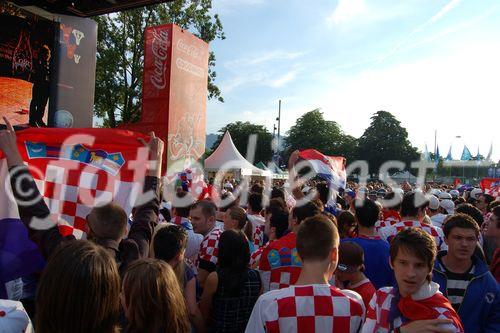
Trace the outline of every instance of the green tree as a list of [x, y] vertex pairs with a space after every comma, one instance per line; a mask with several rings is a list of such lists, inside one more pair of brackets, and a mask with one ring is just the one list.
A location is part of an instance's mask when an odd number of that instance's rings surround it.
[[419, 154], [416, 148], [412, 146], [408, 138], [408, 132], [392, 114], [386, 111], [377, 111], [371, 118], [371, 123], [360, 138], [358, 144], [358, 155], [360, 159], [368, 161], [370, 173], [377, 174], [381, 165], [385, 162], [391, 160], [404, 161], [407, 165], [407, 169], [410, 169], [410, 163], [419, 159]]
[[247, 122], [238, 121], [233, 123], [228, 124], [219, 130], [219, 135], [212, 147], [212, 151], [216, 149], [221, 141], [226, 131], [230, 131], [229, 132], [236, 147], [243, 156], [246, 156], [248, 143], [250, 135], [255, 134], [257, 135], [257, 145], [254, 159], [254, 163], [258, 163], [260, 161], [266, 163], [272, 159], [272, 146], [273, 135], [262, 125], [258, 125]]
[[[206, 42], [225, 38], [222, 25], [218, 15], [211, 13], [212, 0], [178, 0], [165, 4], [159, 4], [113, 14], [100, 16], [95, 18], [98, 25], [97, 59], [94, 114], [104, 119], [104, 127], [115, 127], [121, 122], [134, 122], [140, 119], [144, 49], [144, 29], [148, 26], [170, 23], [174, 23], [184, 29], [188, 30]], [[216, 60], [214, 52], [210, 52], [209, 60], [208, 87], [208, 98], [215, 98], [223, 102], [220, 89], [215, 85], [216, 73], [214, 69]]]
[[291, 127], [287, 133], [287, 137], [285, 141], [285, 161], [290, 153], [298, 149], [300, 150], [312, 148], [317, 150], [326, 155], [333, 156], [344, 156], [348, 161], [355, 158], [357, 144], [357, 140], [352, 136], [344, 134], [340, 127], [335, 121], [325, 120], [319, 108], [306, 113], [297, 120], [295, 125]]

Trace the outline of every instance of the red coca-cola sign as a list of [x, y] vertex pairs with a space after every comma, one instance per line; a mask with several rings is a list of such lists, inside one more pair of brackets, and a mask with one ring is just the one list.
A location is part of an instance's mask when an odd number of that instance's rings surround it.
[[170, 44], [168, 31], [163, 29], [157, 30], [152, 30], [152, 38], [151, 47], [153, 58], [153, 62], [154, 68], [151, 74], [150, 79], [151, 82], [158, 90], [166, 88], [166, 79], [165, 75], [167, 64], [168, 52]]

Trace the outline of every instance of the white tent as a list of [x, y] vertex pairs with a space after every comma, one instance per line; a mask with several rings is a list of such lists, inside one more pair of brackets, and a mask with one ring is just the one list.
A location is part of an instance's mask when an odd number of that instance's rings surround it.
[[417, 179], [417, 178], [408, 171], [399, 171], [401, 172], [397, 172], [392, 175], [391, 178], [399, 184], [403, 182], [416, 183]]
[[239, 172], [240, 175], [245, 176], [260, 176], [269, 177], [272, 173], [268, 170], [263, 170], [258, 168], [253, 165], [242, 156], [236, 148], [228, 131], [226, 131], [222, 140], [217, 148], [210, 156], [205, 159], [205, 171], [210, 172], [216, 172], [220, 170], [227, 171], [234, 171]]

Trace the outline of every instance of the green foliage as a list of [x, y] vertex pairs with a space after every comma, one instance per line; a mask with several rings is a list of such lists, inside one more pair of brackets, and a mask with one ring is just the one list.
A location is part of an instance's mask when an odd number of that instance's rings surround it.
[[287, 134], [288, 135], [285, 141], [285, 161], [290, 153], [297, 149], [301, 150], [311, 148], [315, 149], [326, 155], [333, 156], [343, 156], [352, 161], [355, 157], [357, 144], [357, 140], [352, 136], [344, 134], [337, 123], [334, 121], [325, 120], [320, 109], [316, 109], [305, 114], [297, 120], [295, 125], [291, 127]]
[[236, 147], [241, 154], [246, 157], [248, 141], [251, 134], [257, 134], [257, 144], [254, 163], [258, 163], [260, 161], [266, 163], [272, 159], [272, 148], [271, 146], [273, 137], [271, 133], [262, 125], [251, 124], [250, 122], [244, 122], [239, 121], [228, 124], [219, 130], [219, 136], [212, 147], [212, 151], [216, 149], [221, 141], [226, 131], [230, 131], [229, 132]]
[[[212, 0], [178, 0], [164, 4], [159, 4], [113, 14], [96, 17], [95, 20], [98, 24], [97, 60], [94, 114], [104, 119], [104, 126], [109, 127], [115, 127], [121, 122], [135, 122], [140, 119], [144, 49], [144, 40], [143, 35], [145, 27], [163, 24], [174, 23], [192, 33], [208, 43], [216, 39], [225, 39], [222, 24], [217, 14], [211, 15]], [[215, 85], [216, 73], [214, 69], [216, 61], [215, 54], [211, 52], [209, 58], [208, 87], [208, 98], [215, 99], [223, 102], [220, 89]]]
[[408, 168], [411, 162], [419, 159], [417, 148], [413, 147], [409, 141], [407, 131], [393, 115], [386, 111], [377, 111], [371, 118], [372, 120], [370, 125], [365, 131], [358, 141], [358, 155], [360, 159], [367, 160], [369, 164], [370, 173], [378, 173], [380, 166], [385, 162], [391, 160], [402, 161], [406, 163]]

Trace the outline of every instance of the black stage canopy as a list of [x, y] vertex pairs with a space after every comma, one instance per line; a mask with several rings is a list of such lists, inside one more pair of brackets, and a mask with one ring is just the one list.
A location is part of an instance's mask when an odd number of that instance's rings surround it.
[[131, 9], [164, 2], [170, 2], [174, 0], [10, 0], [19, 6], [34, 6], [39, 7], [49, 12], [53, 13], [83, 17], [89, 17], [120, 11]]

